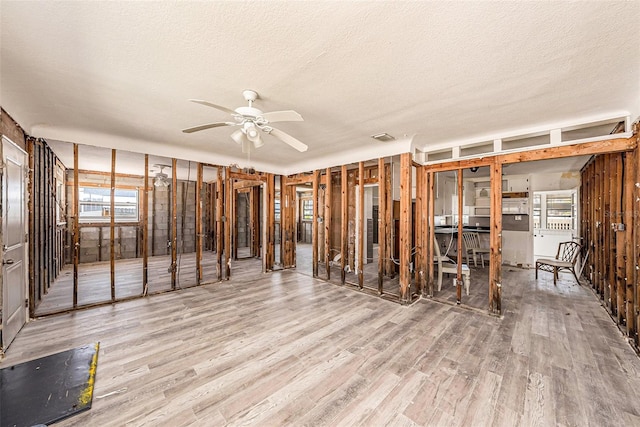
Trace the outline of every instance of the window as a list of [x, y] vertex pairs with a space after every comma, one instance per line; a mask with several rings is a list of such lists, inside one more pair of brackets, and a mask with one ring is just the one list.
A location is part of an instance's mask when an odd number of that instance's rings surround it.
[[280, 221], [281, 217], [281, 207], [280, 192], [278, 191], [275, 196], [275, 203], [274, 201], [275, 208], [274, 217], [275, 221]]
[[574, 212], [574, 197], [570, 194], [565, 195], [547, 195], [546, 202], [546, 207], [547, 229], [561, 229], [566, 230], [574, 228], [574, 220], [573, 216]]
[[[103, 222], [110, 221], [111, 196], [110, 189], [106, 188], [92, 187], [79, 187], [79, 218], [80, 222]], [[115, 197], [115, 221], [120, 222], [134, 222], [138, 221], [138, 190], [115, 189], [114, 199]]]
[[539, 194], [534, 194], [533, 201], [533, 216], [534, 226], [535, 230], [540, 228], [541, 220], [541, 195]]
[[306, 220], [308, 221], [313, 220], [313, 200], [311, 199], [303, 199], [302, 202], [302, 220]]

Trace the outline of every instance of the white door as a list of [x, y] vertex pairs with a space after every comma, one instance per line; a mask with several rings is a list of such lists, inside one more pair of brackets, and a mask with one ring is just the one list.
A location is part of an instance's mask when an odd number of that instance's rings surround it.
[[26, 237], [25, 172], [26, 153], [3, 136], [2, 141], [3, 158], [2, 189], [2, 242], [3, 246], [2, 259], [2, 286], [3, 290], [2, 331], [2, 346], [3, 352], [8, 347], [25, 323], [28, 311]]
[[569, 190], [567, 191], [539, 192], [534, 192], [534, 258], [553, 258], [556, 256], [559, 243], [572, 240], [576, 238], [577, 234], [576, 226], [577, 222], [577, 190]]

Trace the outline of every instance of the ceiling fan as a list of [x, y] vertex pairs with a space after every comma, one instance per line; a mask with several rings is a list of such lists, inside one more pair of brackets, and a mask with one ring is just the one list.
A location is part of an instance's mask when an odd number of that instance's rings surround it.
[[[169, 168], [171, 167], [169, 165], [159, 164], [154, 164], [154, 167], [159, 167], [160, 171], [155, 173], [154, 181], [154, 186], [157, 187], [162, 187], [166, 188], [170, 185], [170, 181], [167, 174], [163, 172], [164, 167]], [[151, 172], [156, 172], [152, 170]]]
[[264, 132], [273, 136], [299, 151], [303, 152], [308, 149], [307, 145], [290, 135], [278, 129], [271, 127], [270, 123], [288, 121], [304, 121], [303, 117], [295, 111], [291, 110], [277, 111], [264, 113], [260, 110], [253, 107], [253, 103], [258, 97], [257, 91], [245, 90], [243, 96], [249, 105], [237, 108], [234, 110], [202, 100], [190, 99], [190, 101], [217, 109], [231, 115], [235, 121], [210, 123], [183, 129], [183, 133], [191, 133], [212, 128], [226, 126], [237, 126], [241, 127], [232, 133], [231, 137], [236, 143], [241, 144], [243, 153], [249, 153], [252, 148], [258, 148], [264, 145], [260, 132]]

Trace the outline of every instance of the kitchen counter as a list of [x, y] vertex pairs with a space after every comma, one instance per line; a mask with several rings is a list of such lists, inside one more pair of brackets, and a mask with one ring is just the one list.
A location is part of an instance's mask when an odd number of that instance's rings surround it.
[[[434, 231], [437, 234], [458, 234], [458, 227], [454, 227], [448, 226], [450, 227], [436, 227]], [[471, 232], [486, 233], [490, 233], [490, 229], [485, 227], [463, 227], [463, 232]]]

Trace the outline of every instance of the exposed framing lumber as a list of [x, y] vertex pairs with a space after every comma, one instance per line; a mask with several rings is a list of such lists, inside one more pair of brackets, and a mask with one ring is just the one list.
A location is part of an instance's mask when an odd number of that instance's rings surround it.
[[73, 230], [72, 234], [73, 246], [73, 262], [74, 266], [73, 279], [73, 308], [76, 308], [78, 304], [78, 281], [79, 259], [79, 252], [80, 246], [79, 237], [79, 200], [78, 165], [78, 144], [74, 143], [73, 147], [74, 151], [74, 180], [73, 195], [74, 193], [73, 202]]
[[34, 177], [35, 173], [34, 168], [35, 161], [34, 157], [35, 145], [35, 139], [30, 136], [27, 140], [28, 166], [29, 165], [28, 175], [27, 192], [29, 195], [27, 203], [28, 205], [28, 228], [29, 232], [28, 249], [28, 255], [29, 259], [28, 266], [29, 308], [29, 316], [34, 317], [36, 298], [39, 302], [41, 298], [41, 293], [35, 290], [39, 290], [35, 278], [35, 235], [34, 231], [35, 225], [34, 210], [35, 186]]
[[358, 283], [360, 289], [363, 289], [364, 285], [364, 233], [365, 229], [364, 224], [364, 200], [365, 202], [364, 193], [364, 163], [360, 161], [358, 170], [359, 190], [358, 196], [359, 201], [358, 210], [358, 240], [357, 244], [358, 248], [358, 259], [357, 263]]
[[172, 290], [176, 290], [177, 276], [177, 161], [174, 157], [172, 160], [172, 173], [171, 196], [171, 204], [172, 208], [171, 217], [171, 286]]
[[224, 276], [225, 280], [229, 280], [231, 275], [231, 233], [233, 217], [233, 195], [232, 182], [230, 168], [226, 166], [225, 171], [224, 197], [225, 201], [224, 230], [224, 256], [224, 268], [225, 272]]
[[520, 152], [494, 155], [471, 159], [457, 160], [435, 164], [428, 165], [430, 171], [437, 172], [475, 167], [492, 166], [495, 161], [503, 164], [523, 162], [586, 155], [593, 155], [610, 153], [615, 152], [630, 151], [635, 148], [636, 142], [634, 138], [617, 138], [576, 144], [548, 147], [532, 150]]
[[400, 300], [400, 304], [408, 304], [411, 300], [410, 290], [411, 284], [411, 276], [409, 266], [411, 262], [411, 241], [412, 235], [411, 231], [412, 217], [411, 213], [412, 205], [412, 183], [411, 179], [412, 171], [411, 153], [403, 153], [400, 157], [400, 232], [399, 240], [400, 242], [399, 255], [400, 259], [399, 274]]
[[385, 189], [386, 193], [384, 196], [386, 200], [386, 205], [385, 220], [387, 224], [385, 236], [384, 236], [386, 248], [386, 275], [389, 277], [394, 278], [396, 273], [395, 269], [395, 265], [392, 259], [394, 251], [393, 250], [393, 239], [392, 230], [394, 229], [393, 224], [393, 211], [392, 176], [391, 164], [385, 167]]
[[462, 299], [462, 265], [464, 261], [463, 250], [463, 219], [462, 221], [463, 213], [463, 169], [459, 169], [457, 175], [457, 190], [458, 222], [457, 229], [458, 227], [457, 250], [457, 267], [456, 290], [456, 300], [457, 304], [460, 304]]
[[115, 218], [115, 196], [116, 178], [115, 174], [116, 164], [116, 149], [111, 149], [111, 176], [110, 199], [110, 277], [111, 297], [111, 301], [114, 302], [116, 298], [115, 291]]
[[331, 235], [332, 217], [331, 213], [332, 205], [332, 176], [330, 168], [326, 168], [325, 177], [325, 197], [324, 195], [325, 207], [324, 223], [325, 231], [325, 267], [327, 280], [330, 280], [331, 272]]
[[319, 213], [319, 195], [318, 191], [319, 187], [320, 170], [316, 170], [313, 174], [312, 188], [313, 198], [313, 209], [312, 232], [312, 273], [313, 277], [318, 277], [318, 263], [319, 259], [318, 254], [318, 235], [319, 229], [318, 225]]
[[417, 291], [419, 295], [423, 295], [425, 290], [425, 250], [426, 236], [424, 231], [427, 226], [427, 218], [428, 210], [425, 204], [425, 175], [423, 166], [416, 167], [416, 201], [414, 225], [415, 230], [414, 237], [416, 248], [416, 252], [414, 260], [414, 265], [415, 279], [417, 286]]
[[229, 172], [229, 179], [233, 180], [246, 181], [251, 181], [266, 182], [267, 178], [267, 174], [257, 173], [248, 173], [236, 171], [231, 170], [231, 168], [226, 168]]
[[348, 270], [353, 271], [357, 278], [356, 258], [357, 244], [356, 240], [357, 228], [357, 215], [356, 182], [357, 169], [347, 170], [347, 203], [348, 211], [347, 215], [348, 221], [348, 256], [347, 260]]
[[345, 285], [346, 277], [346, 267], [348, 259], [348, 194], [347, 169], [346, 165], [342, 165], [341, 170], [341, 245], [340, 243], [341, 251], [340, 263], [341, 271], [341, 284]]
[[217, 280], [222, 282], [223, 278], [222, 255], [224, 246], [223, 225], [223, 171], [221, 167], [217, 167], [217, 181], [215, 185], [215, 190], [216, 210], [215, 214], [216, 220], [216, 262]]
[[427, 247], [427, 257], [428, 275], [427, 279], [428, 293], [430, 297], [434, 295], [434, 252], [435, 230], [435, 173], [429, 170], [428, 175], [428, 215], [429, 221]]
[[492, 189], [490, 197], [490, 202], [491, 206], [490, 213], [490, 221], [491, 225], [490, 236], [490, 268], [489, 275], [490, 279], [489, 286], [489, 310], [496, 314], [502, 314], [501, 303], [502, 271], [502, 251], [501, 249], [502, 241], [502, 165], [496, 158], [490, 170], [490, 180], [492, 184]]
[[266, 200], [265, 204], [266, 214], [266, 242], [264, 266], [264, 271], [272, 271], [274, 267], [275, 257], [275, 176], [272, 174], [268, 174], [266, 178]]
[[143, 267], [142, 278], [142, 294], [146, 296], [148, 287], [148, 204], [148, 192], [149, 188], [148, 184], [149, 180], [149, 161], [148, 154], [145, 154], [145, 171], [143, 187], [142, 208], [142, 212], [141, 233], [142, 243], [141, 247]]
[[383, 295], [383, 286], [385, 271], [385, 266], [387, 255], [386, 237], [388, 224], [386, 220], [387, 207], [386, 186], [387, 182], [386, 175], [386, 167], [384, 158], [378, 158], [378, 179], [379, 193], [378, 224], [378, 279], [378, 291], [379, 295]]
[[[640, 148], [637, 148], [634, 153], [634, 172], [631, 174], [635, 182], [633, 186], [633, 227], [633, 251], [631, 255], [633, 256], [633, 275], [632, 292], [633, 310], [635, 314], [634, 335], [633, 337], [637, 348], [640, 344], [640, 284], [639, 286], [640, 276], [639, 272], [640, 266], [640, 231], [636, 222], [640, 220]], [[640, 133], [638, 133], [640, 125], [636, 125], [636, 138], [640, 143]]]
[[[201, 163], [197, 163], [197, 180], [195, 192], [195, 217], [196, 239], [196, 245], [195, 249], [196, 255], [196, 285], [200, 285], [202, 278], [202, 257], [203, 235], [203, 223], [202, 216], [203, 208], [202, 204], [203, 178], [203, 166]], [[185, 213], [186, 207], [183, 206], [183, 216]]]

